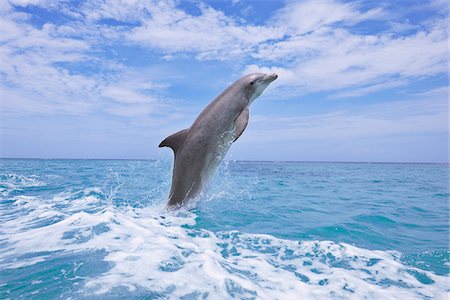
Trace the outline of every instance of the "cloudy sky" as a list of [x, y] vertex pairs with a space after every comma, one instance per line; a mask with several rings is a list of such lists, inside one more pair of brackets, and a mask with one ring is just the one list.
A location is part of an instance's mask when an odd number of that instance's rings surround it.
[[140, 0], [104, 1], [0, 0], [1, 157], [73, 158], [156, 158], [171, 154], [170, 149], [157, 149], [159, 142], [169, 134], [189, 126], [203, 107], [232, 82], [244, 74], [256, 71], [275, 72], [280, 76], [251, 107], [249, 127], [232, 147], [228, 158], [239, 160], [359, 161], [448, 162], [448, 41], [446, 29], [448, 9], [446, 1], [345, 1], [323, 0], [297, 1], [162, 1]]

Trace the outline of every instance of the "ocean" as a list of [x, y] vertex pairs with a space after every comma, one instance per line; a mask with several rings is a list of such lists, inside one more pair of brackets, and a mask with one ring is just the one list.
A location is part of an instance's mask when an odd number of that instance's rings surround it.
[[154, 160], [60, 160], [0, 159], [0, 299], [448, 299], [450, 292], [449, 266], [449, 164], [268, 162], [225, 161], [220, 167], [208, 189], [192, 209], [169, 212], [164, 208], [171, 181], [171, 156]]

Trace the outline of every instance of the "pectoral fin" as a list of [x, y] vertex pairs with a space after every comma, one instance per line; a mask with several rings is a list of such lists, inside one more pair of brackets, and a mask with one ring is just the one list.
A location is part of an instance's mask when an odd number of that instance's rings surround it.
[[244, 131], [247, 126], [249, 118], [249, 110], [247, 106], [236, 119], [235, 122], [235, 138], [233, 142], [237, 140], [241, 135]]
[[176, 153], [186, 139], [188, 133], [188, 129], [185, 129], [169, 136], [165, 139], [159, 144], [159, 147], [171, 147], [175, 154]]

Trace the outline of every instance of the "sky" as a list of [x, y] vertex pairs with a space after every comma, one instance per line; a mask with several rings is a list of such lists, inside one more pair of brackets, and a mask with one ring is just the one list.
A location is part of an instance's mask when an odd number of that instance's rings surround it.
[[0, 0], [0, 84], [1, 112], [0, 129], [1, 157], [30, 158], [158, 158], [171, 155], [170, 149], [157, 147], [165, 137], [189, 126], [204, 107], [232, 82], [251, 72], [277, 73], [280, 77], [251, 105], [248, 128], [230, 149], [227, 159], [236, 160], [404, 162], [448, 162], [448, 1], [348, 1], [326, 0], [286, 1], [152, 1], [128, 0], [108, 1]]

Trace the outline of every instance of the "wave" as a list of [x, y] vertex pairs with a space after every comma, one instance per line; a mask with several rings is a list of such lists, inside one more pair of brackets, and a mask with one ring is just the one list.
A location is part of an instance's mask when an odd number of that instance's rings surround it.
[[11, 174], [0, 174], [0, 196], [7, 196], [12, 192], [16, 190], [21, 190], [26, 188], [44, 186], [45, 182], [41, 181], [38, 176], [34, 175], [27, 176], [19, 174], [9, 173]]
[[50, 199], [36, 197], [18, 196], [6, 204], [0, 215], [1, 228], [0, 235], [0, 274], [4, 278], [1, 287], [0, 297], [32, 296], [58, 293], [61, 298], [85, 298], [138, 297], [143, 296], [188, 299], [222, 299], [226, 298], [257, 299], [344, 298], [418, 299], [447, 297], [450, 287], [448, 277], [406, 265], [401, 260], [401, 253], [394, 251], [367, 250], [343, 243], [314, 240], [298, 241], [286, 240], [263, 234], [249, 234], [237, 231], [214, 232], [196, 228], [196, 213], [187, 211], [168, 213], [162, 205], [139, 208], [113, 206], [99, 188], [91, 188], [76, 192], [64, 192]]

